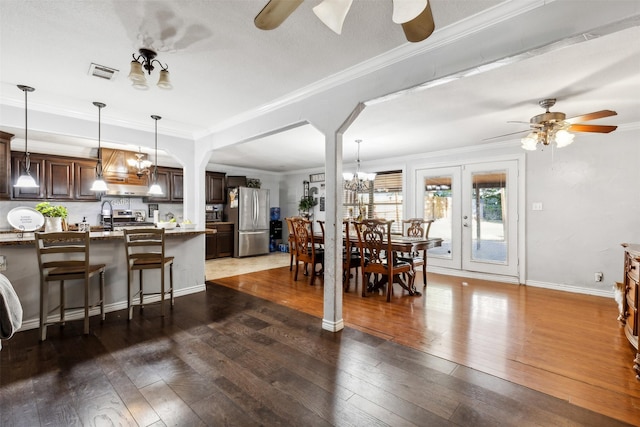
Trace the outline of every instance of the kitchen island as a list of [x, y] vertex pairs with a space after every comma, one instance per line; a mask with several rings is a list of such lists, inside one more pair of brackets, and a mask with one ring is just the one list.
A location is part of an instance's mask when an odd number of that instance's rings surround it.
[[[0, 232], [0, 255], [5, 256], [7, 268], [3, 273], [11, 282], [20, 300], [24, 312], [22, 330], [37, 328], [39, 319], [39, 270], [35, 245], [34, 233], [26, 233]], [[175, 229], [166, 231], [166, 254], [175, 257], [173, 270], [174, 276], [174, 293], [176, 297], [205, 290], [205, 268], [204, 263], [205, 235], [211, 231], [201, 228], [190, 230]], [[123, 309], [127, 307], [127, 272], [123, 231], [101, 232], [90, 232], [91, 245], [90, 250], [91, 263], [106, 263], [105, 280], [105, 309], [107, 313]], [[82, 305], [81, 293], [66, 292], [68, 305]], [[55, 282], [49, 294], [51, 307], [56, 306], [58, 299], [58, 286]], [[150, 285], [159, 279], [159, 271], [150, 271], [145, 274], [145, 283]], [[83, 317], [82, 309], [67, 315], [68, 320], [79, 319]]]

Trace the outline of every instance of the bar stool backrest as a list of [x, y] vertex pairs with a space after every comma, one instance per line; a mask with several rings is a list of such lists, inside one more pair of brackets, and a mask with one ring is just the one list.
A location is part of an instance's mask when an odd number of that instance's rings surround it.
[[90, 271], [89, 254], [90, 241], [89, 236], [89, 232], [54, 232], [50, 233], [35, 233], [36, 246], [41, 278], [46, 281], [52, 271], [56, 272], [56, 280], [66, 280], [81, 279], [89, 276]]
[[143, 261], [150, 264], [162, 264], [165, 257], [165, 229], [146, 228], [144, 229], [127, 229], [123, 230], [125, 239], [125, 245], [129, 267], [133, 266], [136, 261], [140, 262]]

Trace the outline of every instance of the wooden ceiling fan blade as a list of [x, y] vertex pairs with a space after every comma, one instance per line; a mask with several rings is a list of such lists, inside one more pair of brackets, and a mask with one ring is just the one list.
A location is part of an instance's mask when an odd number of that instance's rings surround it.
[[574, 124], [569, 127], [568, 131], [581, 132], [588, 132], [605, 133], [609, 133], [617, 129], [617, 126], [599, 125], [575, 124]]
[[429, 1], [423, 11], [415, 18], [408, 22], [401, 24], [406, 37], [409, 42], [419, 42], [424, 40], [432, 34], [435, 28], [433, 17]]
[[565, 119], [565, 121], [572, 124], [587, 121], [594, 120], [606, 117], [617, 115], [617, 112], [610, 110], [603, 110], [594, 112], [583, 115], [577, 116], [571, 118]]
[[254, 19], [254, 23], [257, 28], [264, 30], [271, 30], [277, 28], [304, 0], [270, 0]]

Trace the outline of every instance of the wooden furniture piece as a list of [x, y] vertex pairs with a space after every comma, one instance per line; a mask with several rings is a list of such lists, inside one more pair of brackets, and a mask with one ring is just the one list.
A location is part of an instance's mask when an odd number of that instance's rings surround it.
[[640, 244], [630, 244], [624, 243], [621, 245], [625, 248], [624, 261], [624, 272], [623, 287], [624, 291], [623, 306], [621, 314], [619, 318], [624, 324], [624, 329], [626, 337], [636, 350], [636, 354], [633, 367], [636, 373], [636, 378], [640, 381], [640, 357], [638, 336], [639, 334], [639, 315], [638, 311], [640, 271]]
[[[397, 260], [391, 239], [391, 224], [394, 222], [374, 219], [370, 219], [354, 223], [358, 239], [358, 246], [360, 251], [362, 276], [362, 296], [366, 296], [366, 289], [373, 274], [377, 276], [371, 291], [386, 285], [386, 298], [389, 303], [393, 290], [393, 283], [398, 283], [412, 295], [414, 273], [409, 263]], [[405, 283], [402, 278], [404, 274], [408, 275], [410, 283]], [[377, 279], [380, 274], [381, 280]]]
[[225, 179], [226, 175], [224, 173], [214, 172], [206, 172], [205, 177], [205, 204], [221, 204], [225, 203], [226, 195]]
[[293, 226], [293, 217], [286, 217], [285, 220], [287, 224], [288, 230], [288, 242], [290, 257], [290, 271], [292, 271], [293, 264], [295, 256], [295, 236]]
[[157, 167], [157, 182], [162, 191], [162, 195], [158, 195], [146, 197], [146, 202], [179, 203], [183, 203], [184, 193], [184, 187], [183, 183], [184, 179], [184, 174], [181, 168]]
[[[65, 324], [65, 311], [84, 307], [84, 334], [89, 334], [89, 309], [99, 306], [102, 320], [105, 320], [104, 301], [104, 280], [105, 264], [91, 264], [89, 258], [89, 232], [56, 232], [52, 233], [35, 233], [35, 238], [40, 275], [40, 340], [46, 340], [47, 326], [54, 323]], [[66, 306], [64, 281], [79, 280], [83, 282], [83, 288], [84, 302], [83, 306]], [[59, 306], [49, 310], [48, 306], [49, 294], [49, 282], [60, 281], [59, 296]], [[99, 300], [90, 305], [90, 291], [89, 287], [90, 279], [97, 274], [100, 274], [99, 285]], [[59, 314], [59, 320], [50, 322], [48, 318], [50, 313], [57, 310]]]
[[0, 131], [0, 200], [6, 200], [11, 198], [11, 189], [12, 185], [11, 180], [11, 141], [15, 135], [6, 132]]
[[[123, 229], [127, 264], [127, 296], [128, 318], [132, 319], [134, 305], [138, 305], [143, 309], [145, 304], [144, 298], [153, 295], [159, 295], [159, 300], [152, 303], [160, 303], [160, 314], [164, 317], [164, 302], [166, 297], [170, 297], [170, 306], [174, 306], [173, 267], [174, 256], [165, 256], [165, 229], [146, 228], [142, 229]], [[150, 269], [160, 269], [160, 292], [145, 292], [143, 285], [143, 271]], [[131, 291], [133, 276], [135, 270], [139, 270], [139, 289], [133, 296]], [[165, 274], [166, 266], [169, 266], [170, 285], [168, 290], [165, 286]], [[139, 296], [138, 302], [134, 303], [134, 296]]]
[[230, 223], [226, 223], [206, 222], [206, 228], [208, 229], [215, 230], [215, 233], [207, 234], [206, 237], [206, 242], [205, 259], [212, 259], [232, 256], [234, 247], [234, 224]]
[[[348, 220], [343, 220], [343, 242], [344, 246], [343, 253], [343, 287], [345, 292], [348, 292], [350, 287], [351, 269], [355, 269], [354, 278], [357, 286], [358, 268], [360, 268], [363, 261], [361, 257], [360, 251], [357, 246], [354, 246], [351, 239], [355, 236], [357, 236], [355, 229], [352, 222]], [[363, 290], [364, 288], [364, 282], [362, 282]], [[369, 261], [365, 258], [365, 263]]]
[[[320, 275], [316, 270], [316, 265], [321, 263], [321, 268], [324, 269], [324, 250], [317, 247], [312, 227], [312, 221], [299, 217], [295, 217], [291, 219], [294, 232], [296, 257], [296, 265], [294, 278], [297, 282], [299, 262], [305, 263], [305, 274], [310, 275], [309, 285], [313, 285], [315, 277]], [[308, 273], [307, 265], [311, 264], [311, 272]]]
[[[425, 220], [421, 218], [411, 218], [413, 219], [402, 220], [403, 236], [407, 237], [428, 239], [429, 233], [433, 220]], [[403, 252], [398, 255], [398, 260], [409, 262], [415, 272], [417, 267], [422, 266], [423, 280], [423, 287], [426, 288], [427, 282], [427, 276], [426, 272], [427, 262], [427, 249], [425, 248], [418, 250], [412, 247], [412, 250], [408, 252]]]

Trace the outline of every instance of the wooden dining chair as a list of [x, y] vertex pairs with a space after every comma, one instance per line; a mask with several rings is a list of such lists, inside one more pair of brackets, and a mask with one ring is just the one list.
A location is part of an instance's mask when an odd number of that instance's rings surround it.
[[[324, 250], [317, 247], [313, 232], [311, 221], [300, 217], [294, 217], [292, 221], [295, 239], [296, 261], [294, 280], [297, 281], [298, 273], [298, 265], [301, 261], [305, 267], [305, 274], [310, 276], [309, 285], [313, 285], [316, 276], [322, 275], [316, 271], [316, 265], [320, 263], [322, 272], [324, 269]], [[309, 264], [312, 270], [308, 273]]]
[[[35, 233], [35, 240], [40, 273], [40, 311], [39, 332], [41, 341], [46, 340], [47, 326], [51, 324], [65, 324], [65, 314], [70, 310], [84, 308], [84, 334], [89, 334], [89, 313], [92, 308], [100, 307], [101, 320], [105, 320], [104, 303], [104, 284], [105, 264], [91, 264], [89, 252], [90, 244], [89, 231], [85, 232], [65, 232]], [[65, 295], [65, 281], [77, 280], [82, 283], [83, 305], [79, 306], [67, 306]], [[49, 298], [50, 282], [60, 281], [59, 292], [59, 305], [50, 310], [48, 306]], [[98, 287], [99, 291], [99, 299], [90, 304], [90, 279], [96, 275], [99, 275]], [[49, 321], [49, 315], [58, 310], [58, 321]]]
[[391, 238], [391, 226], [394, 221], [388, 221], [376, 219], [369, 219], [354, 223], [358, 239], [358, 245], [361, 257], [362, 285], [362, 296], [366, 296], [366, 289], [369, 285], [371, 277], [375, 278], [374, 286], [380, 286], [386, 283], [386, 298], [389, 303], [393, 290], [393, 283], [402, 281], [402, 275], [408, 275], [409, 281], [407, 287], [412, 288], [414, 272], [408, 262], [397, 260], [394, 253]]
[[[287, 224], [288, 232], [288, 242], [290, 257], [290, 271], [292, 271], [293, 264], [295, 256], [295, 238], [293, 226], [293, 217], [286, 217], [285, 220]], [[297, 265], [297, 260], [296, 263]]]
[[[124, 229], [125, 246], [127, 265], [127, 297], [128, 319], [132, 319], [134, 306], [139, 305], [141, 309], [145, 306], [145, 297], [154, 296], [159, 296], [159, 301], [147, 302], [146, 304], [160, 303], [160, 315], [164, 317], [164, 302], [167, 296], [170, 300], [170, 307], [174, 306], [173, 266], [174, 256], [165, 256], [165, 229], [145, 228], [143, 229]], [[160, 291], [145, 292], [143, 284], [143, 272], [150, 269], [158, 269], [160, 274]], [[132, 295], [132, 280], [136, 269], [139, 273], [139, 289]], [[165, 285], [165, 267], [169, 265], [169, 274], [170, 282], [168, 290]], [[138, 301], [134, 302], [134, 297], [138, 297]]]
[[[356, 291], [357, 289], [357, 284], [358, 270], [361, 266], [362, 261], [360, 251], [356, 245], [355, 247], [352, 240], [355, 235], [355, 229], [352, 222], [348, 220], [343, 220], [343, 241], [344, 245], [343, 252], [343, 283], [344, 291], [348, 292], [350, 288], [351, 270], [355, 268], [355, 273], [353, 276], [356, 283]], [[364, 281], [362, 285], [364, 288]]]
[[[432, 224], [435, 220], [425, 220], [421, 218], [410, 218], [412, 219], [402, 220], [402, 224], [403, 236], [421, 238], [428, 238], [429, 232]], [[405, 252], [398, 254], [398, 259], [410, 263], [414, 272], [417, 271], [416, 268], [422, 266], [423, 286], [426, 289], [427, 281], [427, 276], [426, 272], [427, 262], [427, 249], [419, 251]]]

